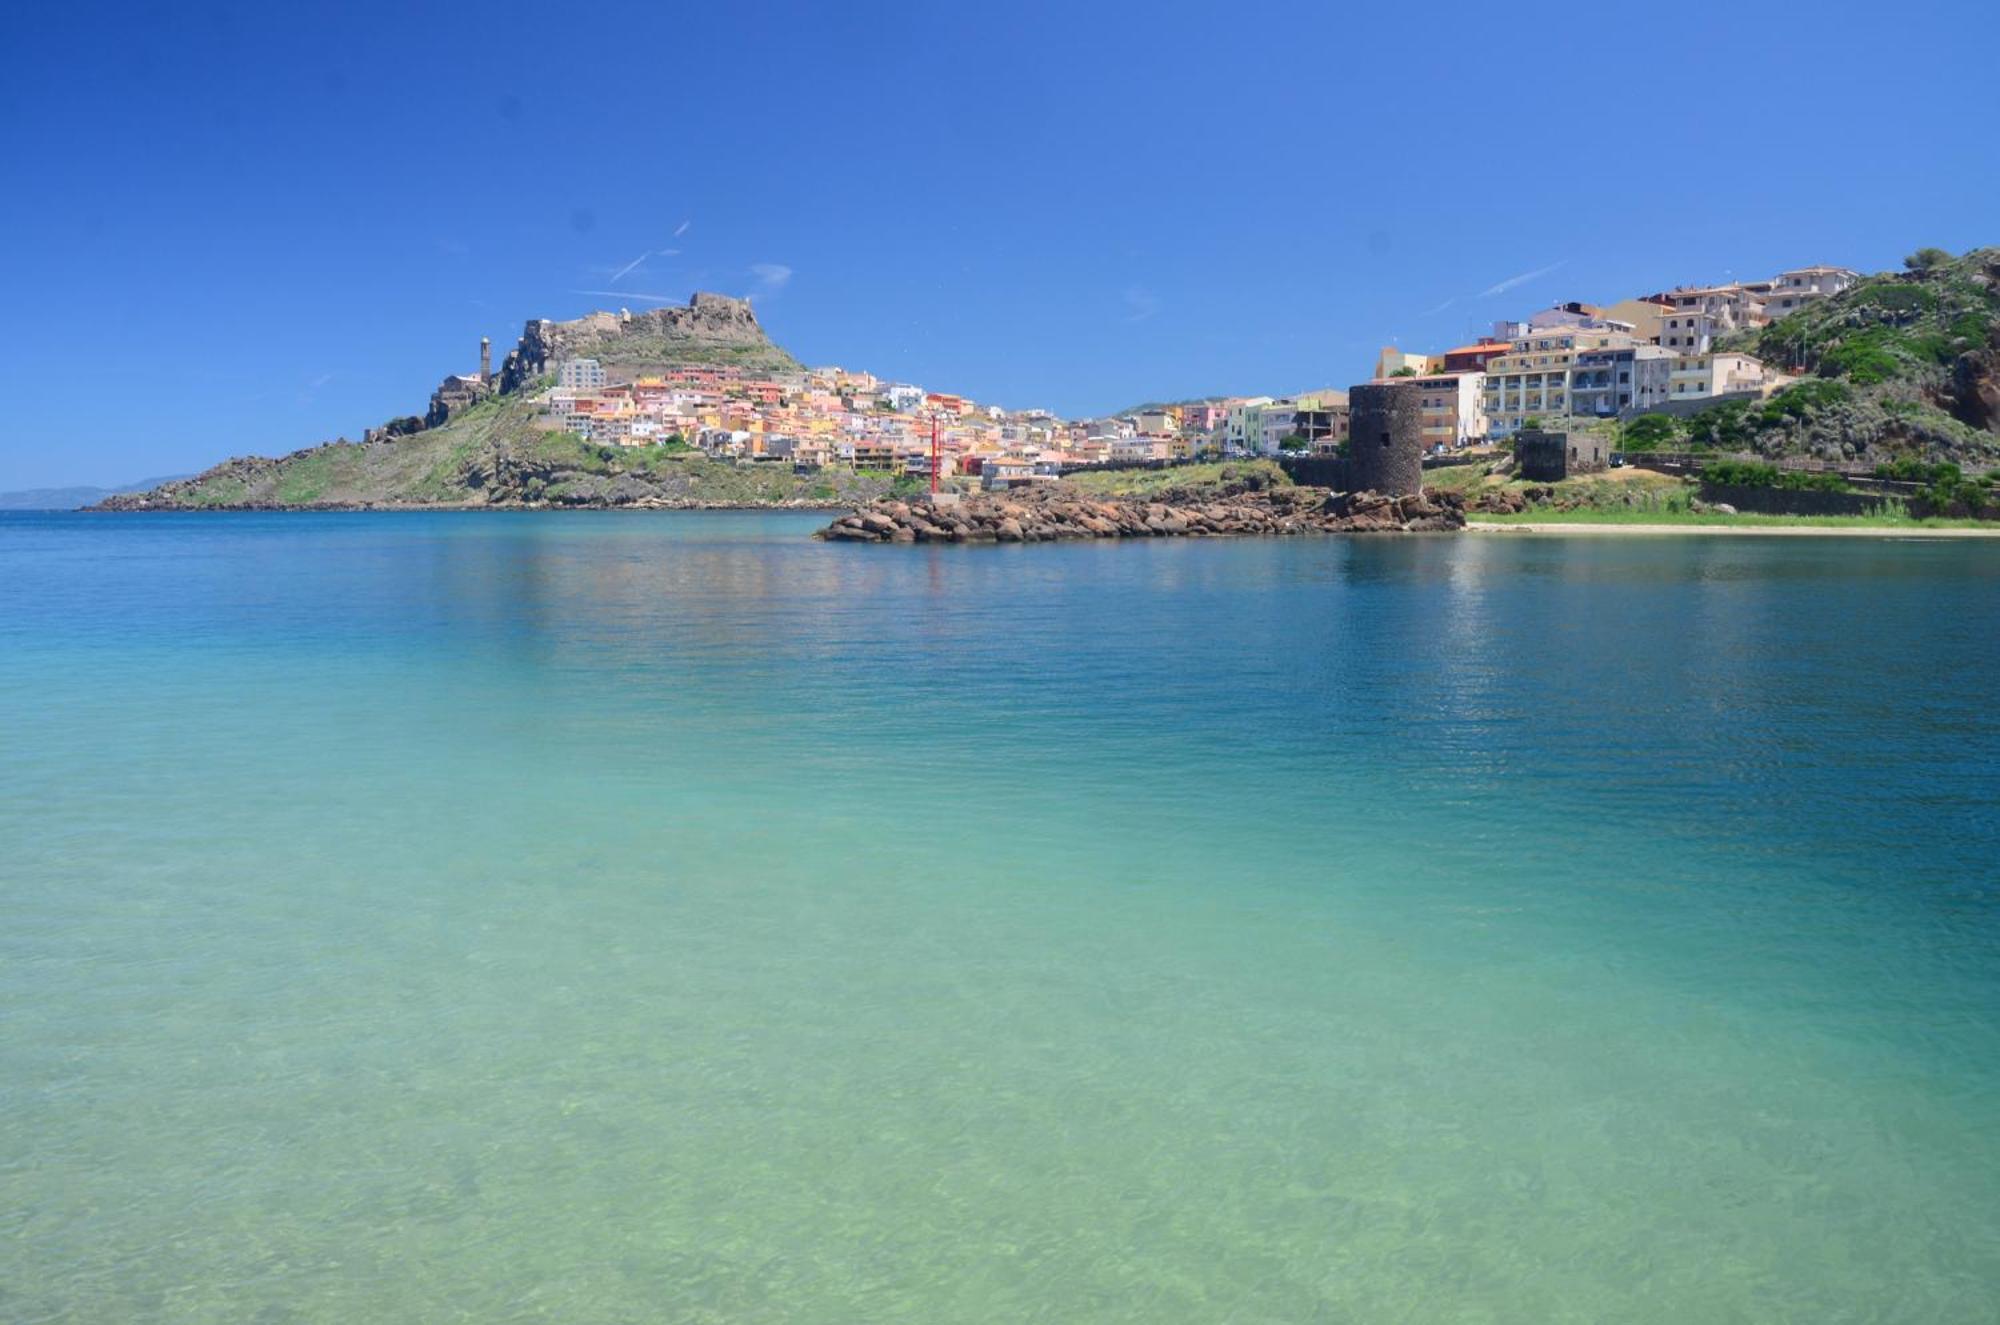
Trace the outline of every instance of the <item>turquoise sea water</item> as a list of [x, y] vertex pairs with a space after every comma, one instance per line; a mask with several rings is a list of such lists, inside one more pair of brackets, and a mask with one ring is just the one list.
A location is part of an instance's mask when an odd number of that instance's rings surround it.
[[1470, 537], [935, 548], [819, 546], [810, 515], [0, 516], [0, 1321], [41, 1321], [1458, 1321], [1966, 1321], [1992, 1318], [2000, 1274], [2000, 545], [1944, 541]]

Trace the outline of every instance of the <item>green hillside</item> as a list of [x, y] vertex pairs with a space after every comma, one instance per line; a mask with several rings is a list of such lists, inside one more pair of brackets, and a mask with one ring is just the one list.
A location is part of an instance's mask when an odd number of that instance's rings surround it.
[[1808, 454], [1831, 460], [1891, 460], [1912, 458], [1984, 468], [2000, 460], [2000, 248], [1988, 247], [1955, 258], [1938, 250], [1921, 250], [1908, 260], [1907, 270], [1866, 277], [1855, 286], [1718, 347], [1751, 353], [1775, 368], [1804, 378], [1761, 402], [1727, 402], [1683, 420], [1653, 414], [1626, 425], [1626, 449], [1706, 446], [1771, 455]]
[[684, 308], [655, 309], [638, 315], [597, 313], [569, 322], [530, 321], [499, 377], [499, 392], [471, 405], [456, 404], [435, 428], [407, 416], [367, 442], [330, 442], [277, 458], [238, 456], [194, 477], [106, 499], [101, 507], [111, 510], [555, 505], [559, 506], [853, 504], [871, 500], [892, 486], [886, 476], [845, 473], [795, 475], [786, 464], [728, 464], [682, 448], [600, 446], [548, 429], [531, 398], [551, 383], [554, 365], [569, 357], [594, 356], [618, 377], [638, 376], [696, 363], [770, 373], [798, 371], [797, 361], [767, 338], [747, 302], [699, 294]]
[[802, 477], [783, 464], [734, 464], [682, 449], [591, 445], [569, 434], [539, 430], [530, 401], [516, 395], [485, 401], [437, 428], [385, 441], [329, 443], [277, 459], [235, 458], [200, 475], [144, 493], [108, 499], [107, 510], [553, 505], [557, 506], [859, 504], [884, 494], [892, 487], [886, 476], [831, 471]]

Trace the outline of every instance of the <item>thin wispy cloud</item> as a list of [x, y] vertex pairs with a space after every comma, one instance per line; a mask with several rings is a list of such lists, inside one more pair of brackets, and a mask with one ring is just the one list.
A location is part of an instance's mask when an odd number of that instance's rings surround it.
[[1565, 265], [1566, 260], [1560, 260], [1550, 265], [1503, 279], [1481, 291], [1479, 297], [1483, 298], [1497, 296], [1551, 273]]
[[570, 293], [579, 295], [664, 303], [677, 303], [683, 301], [681, 296], [661, 295], [622, 290], [582, 289], [572, 289]]
[[678, 239], [688, 232], [692, 224], [691, 218], [683, 221], [674, 231], [672, 237]]
[[1143, 287], [1131, 286], [1123, 292], [1122, 298], [1127, 310], [1126, 322], [1137, 323], [1151, 318], [1159, 312], [1162, 306], [1160, 297]]
[[757, 283], [749, 298], [768, 297], [781, 291], [789, 282], [794, 271], [786, 265], [768, 262], [760, 262], [751, 265], [750, 270]]
[[645, 251], [612, 274], [607, 283], [614, 284], [644, 263], [648, 257], [653, 256], [652, 251]]
[[1458, 297], [1450, 297], [1431, 308], [1426, 310], [1420, 315], [1427, 317], [1442, 313], [1456, 304]]

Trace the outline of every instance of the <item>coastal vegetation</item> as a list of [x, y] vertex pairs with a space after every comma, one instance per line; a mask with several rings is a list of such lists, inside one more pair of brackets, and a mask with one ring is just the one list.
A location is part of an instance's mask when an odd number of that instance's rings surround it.
[[613, 505], [849, 505], [895, 490], [899, 480], [887, 474], [830, 470], [802, 476], [783, 463], [736, 463], [711, 457], [683, 442], [641, 448], [593, 444], [573, 434], [537, 428], [532, 404], [521, 397], [503, 396], [481, 402], [433, 429], [404, 437], [329, 443], [279, 459], [239, 458], [158, 491], [164, 501], [120, 500], [116, 506], [169, 505], [195, 509], [524, 505], [586, 506]]
[[1698, 481], [1641, 469], [1623, 469], [1547, 483], [1520, 480], [1509, 474], [1494, 474], [1490, 460], [1425, 471], [1426, 489], [1459, 495], [1471, 520], [1484, 523], [1693, 524], [1708, 526], [1820, 525], [1843, 528], [1978, 528], [1980, 515], [2000, 516], [2000, 491], [1984, 481], [1941, 479], [1925, 490], [1904, 496], [1885, 493], [1853, 514], [1768, 514], [1737, 510], [1724, 503], [1703, 500], [1701, 483], [1784, 492], [1858, 492], [1840, 475], [1787, 470], [1756, 462], [1719, 460], [1704, 466]]
[[1471, 523], [1533, 525], [1560, 524], [1587, 525], [1685, 525], [1706, 527], [1872, 529], [1943, 529], [1992, 530], [1992, 522], [1968, 518], [1916, 517], [1899, 503], [1885, 502], [1881, 508], [1857, 515], [1792, 515], [1737, 513], [1699, 508], [1683, 497], [1677, 500], [1627, 506], [1538, 507], [1515, 513], [1473, 512], [1469, 516]]
[[1701, 471], [1702, 479], [1710, 483], [1755, 488], [1772, 488], [1795, 491], [1847, 492], [1852, 490], [1851, 486], [1839, 473], [1796, 470], [1782, 470], [1774, 465], [1745, 461], [1720, 460], [1709, 462]]
[[1903, 271], [1866, 276], [1849, 288], [1717, 346], [1750, 354], [1802, 379], [1762, 401], [1723, 401], [1683, 418], [1660, 412], [1626, 422], [1620, 444], [1627, 451], [1747, 451], [1770, 459], [1797, 454], [1838, 461], [1883, 456], [1981, 465], [2000, 462], [2000, 248], [1985, 248], [1956, 257], [1932, 247], [1910, 254]]

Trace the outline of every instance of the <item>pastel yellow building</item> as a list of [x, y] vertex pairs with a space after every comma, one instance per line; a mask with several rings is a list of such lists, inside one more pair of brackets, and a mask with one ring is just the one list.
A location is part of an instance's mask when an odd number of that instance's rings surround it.
[[1440, 371], [1443, 366], [1441, 359], [1435, 356], [1408, 353], [1394, 346], [1386, 346], [1379, 352], [1374, 376], [1381, 379]]

